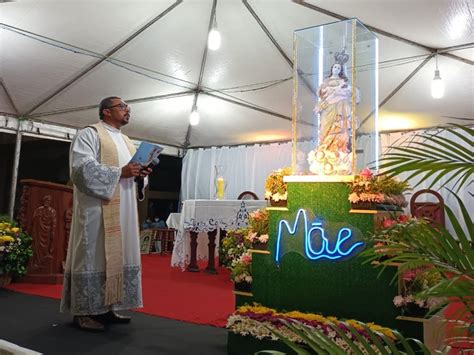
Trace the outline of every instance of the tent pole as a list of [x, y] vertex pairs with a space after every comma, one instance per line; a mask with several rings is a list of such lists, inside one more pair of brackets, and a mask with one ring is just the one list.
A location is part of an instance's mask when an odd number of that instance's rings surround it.
[[14, 210], [16, 193], [17, 182], [18, 176], [18, 171], [20, 155], [21, 147], [22, 133], [20, 129], [21, 125], [21, 121], [18, 121], [18, 126], [16, 138], [14, 158], [12, 170], [12, 174], [11, 183], [10, 193], [9, 210], [8, 215], [10, 219], [13, 219]]

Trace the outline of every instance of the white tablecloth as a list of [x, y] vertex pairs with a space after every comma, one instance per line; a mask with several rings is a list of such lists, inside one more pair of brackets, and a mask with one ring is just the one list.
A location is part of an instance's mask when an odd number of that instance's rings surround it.
[[[185, 200], [183, 206], [179, 226], [174, 245], [171, 264], [173, 266], [178, 266], [184, 269], [189, 264], [190, 258], [190, 231], [199, 232], [198, 238], [197, 255], [198, 260], [208, 260], [208, 243], [207, 232], [212, 231], [217, 229], [232, 230], [246, 227], [248, 222], [248, 212], [263, 208], [267, 206], [267, 200]], [[218, 256], [218, 245], [215, 252]], [[219, 238], [217, 238], [216, 243], [217, 244]]]
[[178, 230], [179, 228], [180, 223], [181, 213], [170, 213], [166, 221], [166, 224], [168, 228], [172, 228]]

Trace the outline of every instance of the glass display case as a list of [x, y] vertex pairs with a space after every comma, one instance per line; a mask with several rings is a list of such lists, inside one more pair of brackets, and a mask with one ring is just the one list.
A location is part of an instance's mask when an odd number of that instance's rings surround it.
[[298, 30], [294, 32], [294, 87], [293, 110], [293, 142], [292, 161], [293, 175], [307, 176], [307, 180], [320, 181], [350, 181], [363, 167], [369, 167], [374, 170], [378, 170], [378, 132], [377, 127], [378, 105], [378, 38], [355, 18], [347, 20]]

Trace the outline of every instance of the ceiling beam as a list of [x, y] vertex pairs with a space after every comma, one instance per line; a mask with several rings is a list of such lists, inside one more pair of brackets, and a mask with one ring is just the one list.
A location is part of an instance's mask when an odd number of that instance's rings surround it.
[[15, 104], [7, 87], [3, 79], [0, 78], [0, 84], [3, 88], [6, 94], [8, 100], [15, 111], [15, 113], [18, 117], [19, 113], [18, 110]]
[[[129, 104], [147, 102], [173, 98], [190, 95], [190, 94], [194, 94], [194, 90], [185, 91], [174, 93], [155, 96], [145, 97], [133, 99], [126, 99], [125, 101]], [[50, 112], [40, 113], [33, 115], [31, 115], [27, 118], [40, 118], [54, 115], [74, 112], [78, 112], [93, 109], [98, 109], [100, 105], [96, 104], [95, 105], [91, 105], [71, 108], [51, 111]]]
[[292, 69], [294, 64], [293, 62], [288, 56], [283, 49], [272, 35], [268, 29], [261, 20], [250, 5], [247, 0], [242, 0], [243, 3], [247, 9], [254, 18], [263, 31], [281, 55], [287, 62]]
[[288, 140], [284, 140], [264, 141], [257, 141], [245, 143], [228, 144], [222, 145], [201, 146], [194, 146], [187, 148], [189, 149], [212, 148], [232, 147], [241, 146], [250, 146], [260, 144], [258, 145], [276, 144], [280, 144], [289, 143], [293, 140], [290, 139]]
[[[203, 53], [198, 81], [195, 91], [195, 96], [193, 101], [193, 105], [190, 112], [190, 114], [192, 110], [197, 108], [197, 103], [198, 97], [202, 87], [202, 81], [204, 74], [207, 57], [208, 51], [208, 47], [207, 43], [209, 34], [212, 28], [216, 14], [217, 0], [213, 0], [213, 4], [212, 5], [210, 18], [208, 26], [208, 30], [206, 34], [204, 49]], [[188, 126], [183, 146], [185, 150], [189, 146], [192, 127], [189, 123]]]
[[203, 91], [202, 93], [209, 96], [228, 102], [237, 105], [244, 107], [264, 113], [270, 115], [281, 118], [285, 120], [292, 121], [292, 118], [276, 112], [259, 107], [248, 104], [231, 99], [222, 97], [209, 92]]
[[[423, 67], [435, 56], [435, 53], [433, 53], [423, 60], [423, 62], [418, 65], [403, 81], [382, 100], [378, 106], [379, 109], [387, 103], [405, 84]], [[368, 121], [370, 117], [374, 114], [375, 111], [373, 111], [367, 115], [366, 118], [364, 118], [360, 124], [361, 128], [363, 124]]]
[[[260, 107], [251, 105], [246, 103], [231, 99], [222, 97], [211, 93], [210, 92], [202, 91], [202, 94], [204, 94], [224, 101], [237, 105], [254, 110], [270, 115], [276, 117], [292, 122], [292, 118], [276, 112]], [[300, 122], [299, 124], [307, 126], [313, 126], [315, 125], [310, 123], [304, 122]]]
[[[250, 5], [247, 0], [241, 0], [247, 9], [254, 18], [262, 30], [266, 35], [278, 51], [286, 61], [294, 73], [294, 63], [292, 59], [290, 59], [281, 46], [276, 40], [260, 18]], [[300, 77], [303, 83], [313, 93], [313, 89], [312, 87], [302, 74], [300, 70], [298, 70], [299, 77]], [[295, 73], [292, 74], [295, 75]]]
[[[365, 27], [371, 31], [399, 41], [408, 44], [424, 49], [433, 53], [437, 51], [437, 49], [422, 44], [394, 34], [380, 29], [363, 23]], [[309, 8], [315, 11], [340, 20], [349, 20], [350, 18], [330, 11], [306, 2], [303, 0], [291, 0], [297, 4]], [[448, 56], [453, 59], [460, 61], [465, 62], [472, 65], [473, 62], [461, 57], [448, 53], [440, 53], [441, 55]]]
[[23, 114], [26, 116], [30, 114], [43, 105], [48, 102], [62, 92], [67, 88], [83, 77], [87, 74], [93, 69], [105, 61], [114, 54], [158, 21], [170, 12], [182, 2], [182, 0], [176, 0], [176, 2], [139, 29], [132, 34], [108, 52], [101, 58], [96, 61], [80, 72], [44, 99], [43, 99], [26, 112]]

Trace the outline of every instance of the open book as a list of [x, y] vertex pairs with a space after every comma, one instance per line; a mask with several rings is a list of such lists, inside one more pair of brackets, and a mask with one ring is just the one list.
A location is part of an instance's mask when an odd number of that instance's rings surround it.
[[129, 162], [134, 163], [138, 163], [144, 166], [156, 165], [158, 160], [159, 155], [163, 149], [160, 145], [152, 143], [146, 142], [141, 142], [141, 143], [134, 155]]

